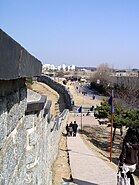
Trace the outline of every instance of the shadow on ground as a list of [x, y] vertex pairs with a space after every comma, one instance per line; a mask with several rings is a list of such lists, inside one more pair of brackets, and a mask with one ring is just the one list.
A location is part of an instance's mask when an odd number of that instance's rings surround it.
[[[106, 127], [108, 126], [92, 126], [94, 127], [84, 126], [82, 132], [80, 130], [80, 132], [83, 136], [87, 137], [87, 140], [98, 148], [100, 149], [102, 155], [107, 158], [110, 159], [110, 133], [109, 128]], [[117, 133], [113, 142], [112, 151], [112, 162], [116, 164], [116, 165], [118, 164], [118, 160], [121, 150], [122, 146], [123, 138], [122, 139], [119, 133]], [[136, 171], [135, 170], [134, 175], [138, 177], [139, 179], [139, 166], [138, 164]]]
[[74, 179], [71, 181], [70, 181], [67, 179], [63, 178], [63, 180], [65, 183], [65, 185], [66, 185], [66, 181], [67, 183], [67, 185], [68, 185], [68, 182], [72, 182], [78, 185], [99, 185], [95, 183], [86, 182], [88, 181], [83, 181], [78, 179]]

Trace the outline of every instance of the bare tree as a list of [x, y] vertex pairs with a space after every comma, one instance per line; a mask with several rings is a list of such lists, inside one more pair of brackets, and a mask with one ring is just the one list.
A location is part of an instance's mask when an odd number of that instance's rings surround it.
[[135, 77], [117, 77], [115, 83], [115, 90], [116, 96], [120, 101], [120, 102], [123, 106], [124, 107], [135, 108], [139, 108], [139, 78]]
[[101, 64], [93, 74], [93, 76], [91, 76], [90, 81], [93, 82], [98, 83], [102, 85], [106, 88], [111, 83], [111, 79], [112, 69], [111, 70], [107, 64]]

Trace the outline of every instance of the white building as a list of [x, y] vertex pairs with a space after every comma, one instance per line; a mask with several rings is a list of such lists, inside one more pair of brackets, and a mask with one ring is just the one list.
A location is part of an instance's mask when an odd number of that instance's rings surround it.
[[62, 66], [63, 71], [66, 71], [66, 65], [64, 63]]
[[70, 71], [71, 70], [71, 66], [67, 66], [67, 70]]
[[75, 71], [75, 65], [72, 65], [71, 68], [72, 71]]
[[55, 70], [57, 68], [52, 64], [44, 64], [43, 66], [43, 70]]
[[62, 70], [61, 69], [61, 66], [57, 66], [58, 71]]

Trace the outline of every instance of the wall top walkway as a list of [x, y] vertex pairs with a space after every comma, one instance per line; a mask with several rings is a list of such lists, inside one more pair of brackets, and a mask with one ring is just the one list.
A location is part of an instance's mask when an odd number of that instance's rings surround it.
[[40, 61], [34, 57], [26, 50], [19, 44], [8, 35], [2, 30], [0, 28], [0, 80], [10, 80], [20, 78], [28, 77], [39, 76], [41, 75], [42, 65]]

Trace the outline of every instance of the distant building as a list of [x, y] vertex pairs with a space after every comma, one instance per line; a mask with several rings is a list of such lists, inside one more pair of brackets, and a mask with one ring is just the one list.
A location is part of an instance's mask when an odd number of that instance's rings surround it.
[[129, 70], [116, 70], [112, 75], [112, 76], [123, 77], [138, 77], [139, 75], [139, 71], [137, 70], [133, 70], [135, 69], [131, 70], [133, 69]]
[[43, 71], [50, 70], [55, 70], [57, 68], [52, 64], [53, 65], [49, 64], [44, 64], [43, 67]]
[[60, 71], [61, 70], [61, 66], [57, 66], [57, 70]]
[[67, 66], [67, 70], [70, 71], [71, 71], [71, 66]]
[[72, 65], [71, 68], [72, 71], [75, 71], [76, 66], [74, 65]]
[[66, 71], [66, 65], [64, 63], [62, 66], [63, 71]]

